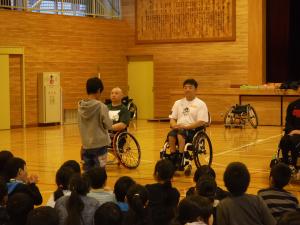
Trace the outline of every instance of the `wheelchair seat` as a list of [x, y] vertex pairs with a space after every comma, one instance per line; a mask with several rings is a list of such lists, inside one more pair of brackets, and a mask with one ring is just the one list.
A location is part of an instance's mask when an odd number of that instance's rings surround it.
[[237, 114], [247, 113], [247, 111], [248, 105], [236, 105], [232, 111], [232, 113]]

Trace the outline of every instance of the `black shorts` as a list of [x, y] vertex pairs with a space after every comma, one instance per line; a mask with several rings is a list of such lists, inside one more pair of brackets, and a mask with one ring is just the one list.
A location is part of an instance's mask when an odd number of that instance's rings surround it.
[[181, 129], [177, 130], [171, 130], [168, 134], [168, 138], [169, 136], [176, 137], [177, 137], [178, 134], [184, 137], [187, 143], [191, 143], [193, 140], [194, 135], [196, 134], [196, 130], [188, 130]]

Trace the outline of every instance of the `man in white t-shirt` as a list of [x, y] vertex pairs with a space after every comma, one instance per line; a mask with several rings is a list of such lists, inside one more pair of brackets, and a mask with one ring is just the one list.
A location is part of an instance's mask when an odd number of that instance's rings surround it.
[[170, 124], [171, 130], [168, 135], [168, 140], [170, 147], [171, 154], [174, 154], [176, 151], [176, 142], [178, 142], [178, 149], [180, 153], [183, 153], [186, 142], [190, 142], [196, 132], [196, 128], [198, 128], [207, 124], [209, 120], [208, 115], [208, 110], [206, 105], [203, 101], [196, 97], [196, 93], [198, 85], [197, 81], [193, 79], [188, 79], [184, 81], [183, 86], [185, 98], [176, 101], [172, 108], [171, 116], [169, 116], [170, 120]]

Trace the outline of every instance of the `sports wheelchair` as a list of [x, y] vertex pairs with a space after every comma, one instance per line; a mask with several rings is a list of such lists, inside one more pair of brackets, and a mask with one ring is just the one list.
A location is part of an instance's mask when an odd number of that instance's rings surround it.
[[191, 174], [192, 168], [192, 160], [198, 169], [201, 165], [211, 165], [213, 157], [213, 151], [211, 142], [209, 137], [206, 132], [206, 126], [203, 126], [196, 129], [196, 132], [191, 141], [187, 140], [182, 157], [180, 157], [180, 154], [177, 150], [176, 153], [171, 155], [169, 143], [167, 138], [160, 152], [160, 159], [168, 159], [172, 161], [174, 165], [176, 170], [184, 170], [185, 175], [188, 176]]
[[121, 165], [129, 169], [134, 169], [138, 167], [140, 163], [141, 155], [141, 151], [140, 146], [138, 142], [134, 136], [126, 130], [125, 130], [114, 133], [111, 133], [110, 136], [112, 140], [111, 144], [112, 145], [108, 147], [108, 153], [113, 156], [113, 160], [109, 161], [108, 162], [107, 164], [113, 164], [116, 160], [118, 165]]
[[240, 105], [236, 104], [236, 105], [231, 107], [229, 111], [225, 114], [224, 121], [225, 128], [238, 127], [242, 128], [245, 127], [246, 123], [249, 122], [253, 128], [257, 128], [258, 124], [258, 118], [256, 112], [253, 107], [249, 104], [245, 105]]

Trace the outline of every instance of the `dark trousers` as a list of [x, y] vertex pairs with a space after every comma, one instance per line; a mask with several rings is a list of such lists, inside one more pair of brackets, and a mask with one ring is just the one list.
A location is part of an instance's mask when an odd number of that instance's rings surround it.
[[291, 152], [292, 165], [296, 167], [297, 165], [297, 161], [300, 150], [300, 135], [284, 135], [280, 141], [280, 143], [279, 147], [281, 148], [283, 157], [283, 162], [287, 164], [289, 164], [289, 152]]
[[101, 162], [102, 160], [106, 160], [107, 151], [107, 147], [105, 145], [104, 147], [93, 149], [82, 149], [81, 152], [81, 159], [82, 159], [84, 164], [83, 166], [83, 170], [86, 171], [87, 171], [95, 167], [105, 167], [105, 163], [107, 162]]

